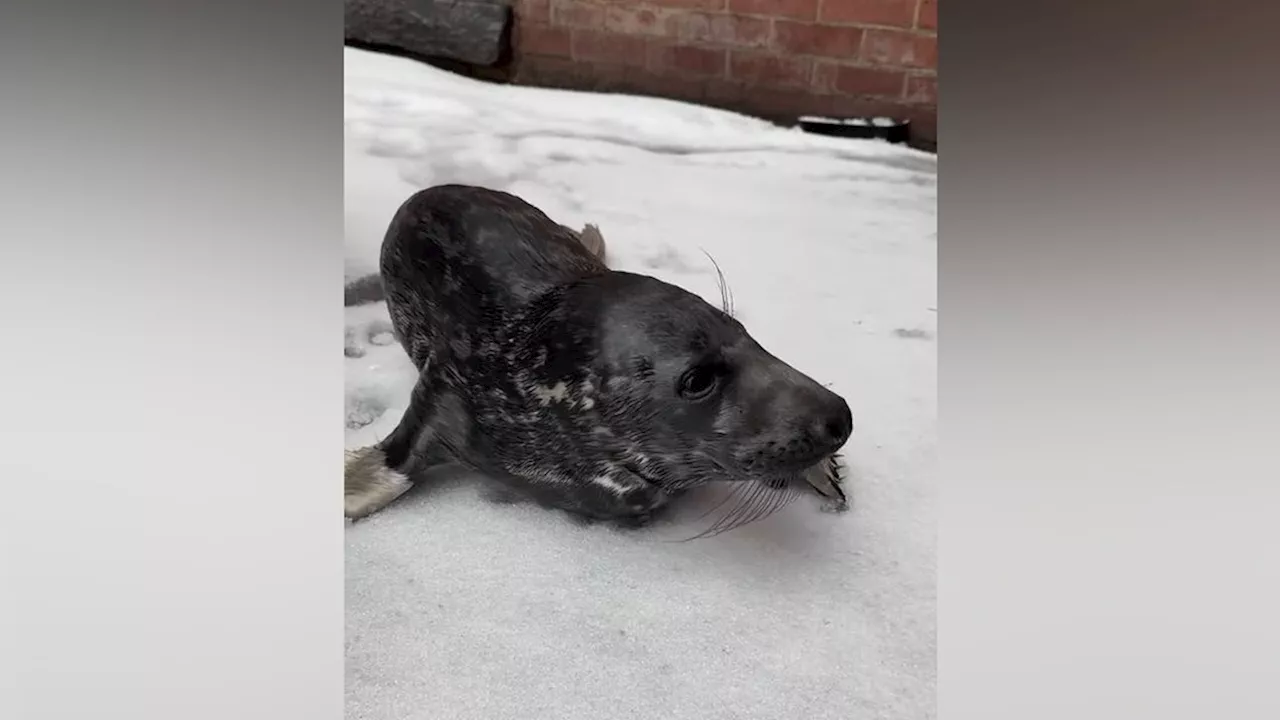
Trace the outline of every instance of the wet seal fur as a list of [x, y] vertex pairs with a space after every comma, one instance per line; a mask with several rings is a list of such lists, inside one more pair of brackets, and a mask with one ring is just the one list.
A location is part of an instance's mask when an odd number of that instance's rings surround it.
[[347, 304], [386, 299], [395, 335], [420, 373], [401, 423], [381, 443], [346, 454], [345, 515], [354, 519], [376, 512], [404, 493], [424, 470], [441, 463], [460, 463], [546, 504], [589, 518], [640, 524], [680, 492], [713, 482], [746, 483], [751, 508], [738, 510], [734, 525], [776, 507], [802, 487], [812, 487], [844, 508], [836, 454], [852, 433], [852, 415], [845, 400], [764, 350], [734, 317], [691, 293], [652, 277], [608, 269], [603, 236], [591, 225], [580, 233], [556, 223], [532, 205], [508, 193], [462, 185], [442, 185], [419, 191], [403, 203], [391, 221], [381, 248], [380, 284], [364, 280], [348, 286]]

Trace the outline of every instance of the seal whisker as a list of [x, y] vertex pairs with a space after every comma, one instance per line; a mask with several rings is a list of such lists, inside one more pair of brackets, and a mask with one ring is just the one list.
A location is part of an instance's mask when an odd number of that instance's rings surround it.
[[722, 532], [721, 528], [725, 525], [726, 519], [732, 516], [742, 508], [750, 500], [749, 496], [744, 499], [743, 494], [749, 495], [757, 489], [754, 485], [750, 488], [744, 483], [734, 485], [723, 501], [702, 516], [704, 517], [720, 508], [730, 500], [739, 500], [738, 504], [733, 506], [731, 510], [705, 530], [678, 542], [684, 542], [711, 537]]
[[709, 536], [718, 535], [740, 527], [745, 524], [744, 519], [750, 517], [757, 503], [765, 498], [770, 489], [762, 483], [751, 483], [750, 489], [746, 492], [742, 502], [713, 525], [708, 532]]
[[740, 488], [738, 487], [734, 487], [727, 493], [725, 495], [723, 499], [698, 517], [697, 520], [702, 520], [724, 506], [738, 495]]
[[733, 488], [729, 498], [736, 500], [736, 504], [731, 506], [729, 511], [713, 523], [707, 532], [713, 534], [722, 527], [732, 518], [741, 512], [742, 508], [751, 502], [752, 497], [757, 489], [755, 485], [749, 485], [740, 484]]
[[771, 514], [779, 507], [778, 501], [786, 498], [785, 490], [775, 490], [771, 488], [761, 495], [758, 501], [747, 515], [739, 521], [737, 527], [741, 527], [758, 521]]
[[762, 483], [754, 483], [755, 487], [739, 511], [734, 513], [731, 519], [722, 526], [716, 534], [721, 534], [744, 526], [752, 522], [759, 510], [760, 505], [768, 500], [773, 490]]
[[721, 534], [740, 526], [743, 519], [749, 517], [750, 510], [755, 504], [758, 498], [762, 496], [764, 485], [754, 484], [751, 491], [747, 493], [743, 502], [727, 515], [713, 528], [715, 535]]
[[763, 520], [790, 504], [800, 496], [800, 489], [790, 482], [782, 490], [776, 490], [761, 483], [755, 486], [741, 504], [705, 532], [691, 539], [714, 536]]
[[785, 496], [782, 491], [771, 489], [769, 492], [763, 493], [748, 515], [741, 520], [739, 527], [755, 522], [771, 513], [777, 500]]
[[800, 489], [793, 484], [788, 484], [784, 490], [775, 494], [773, 501], [770, 505], [765, 513], [754, 521], [758, 521], [768, 517], [788, 506], [796, 499], [800, 496]]
[[704, 249], [702, 251], [712, 263], [715, 269], [717, 276], [717, 283], [721, 294], [722, 310], [731, 317], [734, 317], [734, 305], [732, 292], [728, 285], [724, 274], [718, 263], [709, 252]]

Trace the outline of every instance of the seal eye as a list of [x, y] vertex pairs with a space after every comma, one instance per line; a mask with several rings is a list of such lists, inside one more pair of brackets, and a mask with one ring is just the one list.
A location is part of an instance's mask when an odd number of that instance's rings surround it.
[[715, 368], [710, 366], [700, 366], [688, 370], [681, 378], [679, 384], [679, 394], [687, 399], [696, 400], [705, 397], [716, 387], [717, 375]]

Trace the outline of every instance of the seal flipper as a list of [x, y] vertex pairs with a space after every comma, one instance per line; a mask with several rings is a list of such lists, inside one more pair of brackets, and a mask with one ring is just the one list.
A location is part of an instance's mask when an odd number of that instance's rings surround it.
[[563, 230], [576, 239], [580, 245], [602, 264], [607, 264], [606, 256], [607, 252], [605, 240], [598, 226], [588, 222], [580, 232], [563, 225], [559, 225]]
[[413, 486], [408, 477], [388, 466], [385, 453], [377, 446], [371, 446], [348, 452], [344, 466], [344, 515], [354, 520], [368, 516], [386, 506], [409, 490]]
[[347, 518], [357, 519], [373, 514], [398, 498], [412, 487], [411, 475], [448, 460], [446, 450], [441, 442], [435, 425], [439, 419], [439, 401], [424, 375], [420, 376], [411, 394], [408, 406], [398, 425], [386, 438], [376, 445], [348, 452], [344, 468], [344, 512]]
[[617, 468], [602, 472], [585, 474], [575, 477], [555, 477], [534, 476], [508, 470], [496, 471], [490, 470], [489, 474], [512, 490], [526, 496], [544, 507], [561, 509], [580, 520], [588, 522], [614, 522], [626, 527], [640, 527], [648, 523], [652, 516], [667, 505], [670, 495], [660, 488], [628, 470]]
[[578, 235], [581, 244], [594, 256], [603, 263], [606, 263], [606, 246], [605, 241], [598, 227], [593, 224], [586, 224], [583, 229]]
[[805, 473], [804, 479], [818, 494], [827, 499], [826, 509], [836, 512], [843, 512], [849, 508], [847, 496], [841, 485], [842, 481], [839, 472], [839, 455], [832, 455], [819, 463]]

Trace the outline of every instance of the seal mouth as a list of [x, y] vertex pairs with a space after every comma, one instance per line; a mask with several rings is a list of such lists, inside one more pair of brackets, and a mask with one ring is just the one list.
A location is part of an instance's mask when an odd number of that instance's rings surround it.
[[841, 508], [847, 505], [847, 497], [842, 487], [840, 453], [830, 453], [798, 469], [789, 469], [762, 475], [745, 471], [738, 473], [736, 479], [732, 472], [726, 480], [748, 483], [755, 482], [763, 485], [774, 491], [785, 492], [791, 489], [802, 490], [807, 487]]
[[695, 484], [726, 483], [761, 484], [771, 490], [783, 490], [798, 483], [803, 484], [803, 480], [807, 473], [827, 460], [827, 456], [821, 456], [800, 462], [772, 463], [766, 467], [759, 463], [741, 461], [729, 454], [719, 454], [707, 448], [696, 451], [696, 456], [706, 461], [709, 466], [699, 473]]

